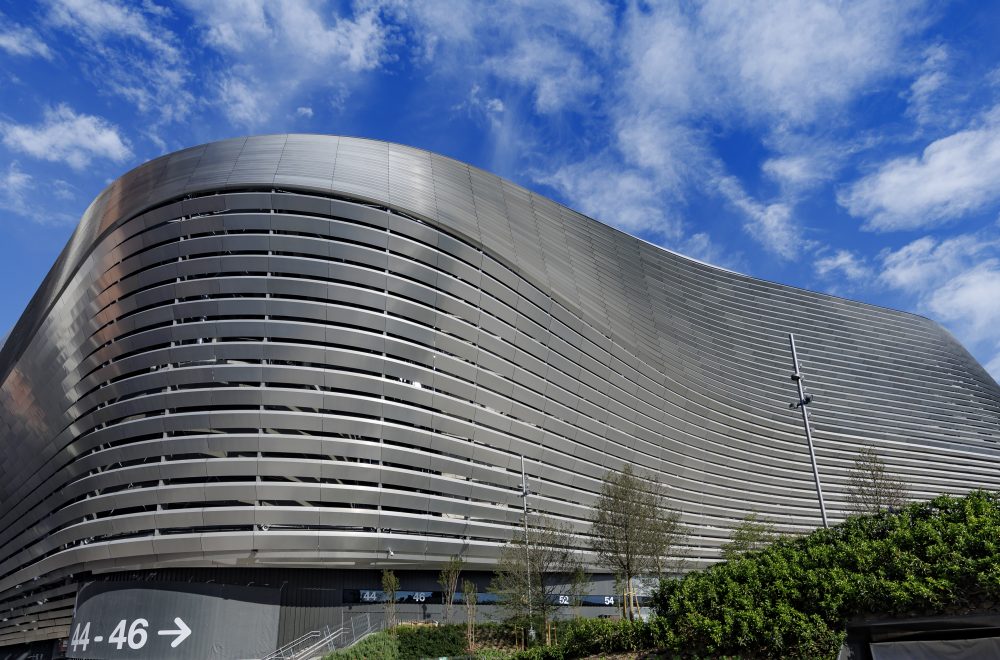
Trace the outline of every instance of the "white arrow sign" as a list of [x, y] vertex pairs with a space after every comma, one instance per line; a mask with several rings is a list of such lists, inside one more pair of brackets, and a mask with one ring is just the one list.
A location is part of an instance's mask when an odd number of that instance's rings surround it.
[[179, 628], [172, 630], [160, 630], [156, 633], [161, 636], [168, 635], [177, 635], [176, 639], [171, 642], [171, 647], [175, 648], [181, 644], [191, 633], [191, 629], [185, 624], [181, 618], [177, 617], [174, 620], [175, 625]]

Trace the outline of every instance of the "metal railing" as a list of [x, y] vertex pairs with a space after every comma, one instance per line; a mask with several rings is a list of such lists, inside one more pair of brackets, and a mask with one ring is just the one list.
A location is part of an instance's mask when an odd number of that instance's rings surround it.
[[366, 612], [357, 614], [339, 628], [333, 629], [327, 626], [320, 630], [310, 631], [266, 656], [261, 660], [308, 660], [336, 650], [347, 648], [373, 633], [380, 631], [385, 623], [383, 617]]
[[260, 660], [293, 660], [299, 652], [308, 646], [316, 643], [316, 640], [329, 633], [329, 626], [324, 630], [316, 630], [308, 632], [283, 646]]

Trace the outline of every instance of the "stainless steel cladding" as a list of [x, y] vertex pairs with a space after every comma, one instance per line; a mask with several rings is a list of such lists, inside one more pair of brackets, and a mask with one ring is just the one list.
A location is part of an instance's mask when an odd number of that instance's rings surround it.
[[820, 514], [800, 413], [787, 405], [797, 399], [787, 335], [793, 331], [809, 392], [819, 471], [832, 523], [846, 516], [846, 476], [858, 447], [871, 442], [916, 498], [1000, 485], [1000, 387], [948, 333], [926, 318], [755, 279], [707, 265], [645, 243], [481, 170], [420, 150], [380, 142], [323, 136], [285, 135], [231, 140], [188, 149], [148, 162], [110, 185], [94, 202], [0, 353], [0, 618], [0, 644], [65, 635], [77, 587], [70, 575], [167, 566], [368, 566], [391, 559], [394, 566], [430, 567], [457, 553], [485, 568], [521, 523], [520, 457], [524, 456], [534, 510], [584, 532], [604, 473], [630, 465], [660, 480], [691, 531], [687, 556], [693, 566], [713, 561], [732, 528], [753, 511], [791, 532], [819, 526]]

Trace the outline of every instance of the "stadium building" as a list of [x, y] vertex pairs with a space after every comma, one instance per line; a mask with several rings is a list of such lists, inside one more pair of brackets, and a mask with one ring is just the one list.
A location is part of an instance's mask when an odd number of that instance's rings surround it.
[[[379, 570], [391, 567], [400, 577], [404, 612], [435, 619], [441, 609], [437, 570], [450, 556], [461, 555], [484, 592], [497, 551], [522, 525], [522, 457], [535, 513], [575, 527], [584, 550], [589, 517], [605, 472], [629, 465], [659, 479], [690, 532], [684, 554], [692, 567], [711, 563], [734, 526], [754, 512], [789, 532], [821, 525], [819, 500], [792, 372], [791, 332], [808, 389], [816, 460], [831, 524], [847, 515], [847, 474], [860, 447], [873, 445], [915, 498], [1000, 486], [1000, 388], [967, 351], [936, 323], [914, 315], [759, 280], [693, 260], [629, 236], [489, 173], [432, 153], [378, 141], [310, 135], [280, 135], [229, 140], [179, 151], [144, 164], [113, 182], [94, 202], [0, 351], [0, 644], [18, 652], [67, 638], [70, 657], [233, 657], [274, 648], [380, 599]], [[595, 608], [612, 589], [599, 580], [591, 592]]]

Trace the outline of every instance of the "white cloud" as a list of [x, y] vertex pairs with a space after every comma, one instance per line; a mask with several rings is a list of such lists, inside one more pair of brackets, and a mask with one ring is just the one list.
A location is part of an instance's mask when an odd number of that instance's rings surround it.
[[583, 99], [600, 89], [601, 77], [586, 65], [582, 57], [572, 50], [556, 42], [539, 40], [518, 42], [514, 51], [490, 60], [491, 71], [499, 78], [511, 80], [534, 88], [534, 107], [540, 113], [551, 113], [575, 106]]
[[781, 156], [768, 159], [762, 165], [763, 172], [770, 177], [783, 185], [794, 188], [808, 187], [830, 178], [830, 173], [822, 169], [816, 159], [801, 153], [793, 155]]
[[851, 283], [857, 283], [865, 281], [873, 276], [873, 271], [863, 260], [848, 250], [841, 249], [830, 255], [821, 257], [816, 260], [814, 265], [817, 273], [822, 277], [829, 278], [836, 276], [842, 277]]
[[308, 88], [336, 88], [335, 99], [342, 96], [345, 81], [352, 82], [362, 73], [378, 68], [388, 56], [389, 28], [383, 23], [378, 6], [366, 7], [359, 5], [352, 15], [328, 9], [324, 4], [308, 0], [293, 2], [267, 2], [263, 0], [186, 0], [185, 4], [192, 14], [204, 37], [204, 44], [222, 56], [226, 66], [217, 83], [218, 96], [213, 100], [233, 124], [254, 128], [272, 118], [283, 103], [295, 98]]
[[979, 263], [948, 280], [927, 297], [924, 304], [937, 317], [947, 323], [959, 324], [964, 339], [976, 343], [988, 340], [1000, 345], [1000, 258], [992, 258]]
[[549, 175], [536, 174], [534, 178], [541, 184], [551, 186], [568, 198], [574, 200], [574, 208], [587, 215], [628, 232], [649, 235], [672, 242], [680, 239], [682, 235], [680, 220], [668, 214], [661, 200], [661, 191], [656, 181], [649, 174], [635, 168], [623, 169], [611, 158], [595, 157], [581, 162], [562, 166]]
[[49, 209], [50, 195], [63, 200], [64, 182], [57, 180], [50, 190], [43, 190], [36, 182], [35, 178], [23, 171], [17, 161], [12, 161], [5, 171], [0, 170], [0, 209], [11, 212], [39, 224], [52, 225], [56, 224], [74, 225], [79, 218], [69, 213]]
[[[678, 191], [693, 185], [721, 195], [745, 216], [744, 228], [770, 252], [791, 260], [817, 247], [816, 242], [804, 240], [794, 210], [800, 194], [832, 178], [851, 152], [861, 146], [827, 136], [819, 120], [835, 120], [842, 108], [877, 80], [893, 73], [898, 66], [903, 40], [921, 24], [917, 3], [862, 2], [849, 4], [787, 1], [775, 2], [707, 2], [694, 11], [674, 5], [633, 5], [627, 10], [622, 40], [625, 61], [621, 76], [622, 96], [609, 111], [615, 121], [617, 144], [626, 163], [652, 168], [659, 173], [677, 202]], [[754, 129], [763, 132], [765, 144], [778, 152], [763, 164], [764, 173], [781, 185], [783, 197], [765, 202], [754, 198], [740, 181], [725, 171], [709, 142], [694, 128], [708, 116], [718, 121], [755, 124]]]
[[727, 200], [744, 214], [745, 220], [743, 228], [767, 250], [784, 259], [792, 260], [801, 257], [805, 251], [810, 250], [814, 247], [813, 243], [804, 239], [800, 228], [793, 216], [792, 208], [787, 204], [779, 202], [764, 204], [754, 199], [747, 194], [737, 179], [732, 176], [718, 176], [714, 181], [717, 188]]
[[76, 188], [68, 182], [60, 179], [56, 179], [51, 184], [51, 191], [55, 198], [64, 201], [71, 201], [76, 199]]
[[133, 156], [129, 144], [119, 133], [117, 127], [98, 117], [76, 113], [65, 104], [46, 111], [42, 123], [35, 125], [0, 123], [0, 134], [5, 145], [9, 148], [43, 160], [66, 163], [75, 169], [83, 169], [95, 158], [105, 158], [117, 163], [123, 162]]
[[925, 51], [920, 73], [911, 85], [907, 95], [910, 104], [907, 112], [920, 124], [940, 123], [942, 118], [936, 108], [936, 96], [949, 80], [946, 70], [950, 57], [948, 50], [942, 43], [928, 47]]
[[817, 2], [810, 0], [764, 0], [736, 2], [709, 0], [698, 11], [698, 37], [705, 49], [701, 51], [709, 61], [701, 67], [709, 76], [715, 70], [730, 89], [731, 100], [752, 114], [776, 115], [785, 121], [800, 123], [814, 121], [820, 114], [841, 106], [879, 77], [894, 72], [897, 65], [897, 54], [904, 37], [921, 26], [917, 2], [885, 2], [870, 0], [849, 3]]
[[190, 80], [190, 67], [186, 61], [177, 37], [163, 21], [170, 12], [148, 1], [141, 6], [129, 5], [113, 0], [49, 0], [48, 22], [71, 35], [80, 42], [80, 47], [74, 49], [73, 56], [87, 60], [89, 65], [82, 68], [90, 73], [98, 89], [122, 97], [141, 112], [157, 116], [157, 124], [184, 120], [196, 104], [195, 98], [188, 88]]
[[701, 261], [734, 271], [746, 270], [747, 266], [741, 252], [726, 251], [712, 241], [711, 237], [706, 232], [697, 232], [670, 246], [682, 254]]
[[1000, 188], [996, 185], [1000, 177], [1000, 105], [973, 126], [935, 141], [926, 147], [920, 156], [896, 158], [882, 165], [878, 170], [856, 182], [841, 192], [837, 199], [852, 215], [866, 219], [865, 228], [885, 231], [913, 229], [937, 225], [956, 219], [994, 204], [1000, 199]]
[[456, 105], [452, 109], [477, 119], [486, 118], [496, 130], [501, 120], [499, 116], [504, 112], [505, 108], [503, 101], [498, 98], [489, 98], [482, 95], [481, 87], [473, 82], [469, 93], [464, 101]]
[[295, 115], [299, 117], [304, 118], [311, 118], [314, 116], [314, 112], [312, 108], [307, 106], [301, 106], [296, 109]]
[[51, 5], [50, 20], [57, 25], [87, 34], [92, 39], [98, 42], [110, 37], [128, 37], [143, 43], [165, 60], [176, 61], [179, 57], [179, 51], [172, 41], [171, 35], [152, 25], [142, 11], [111, 0], [52, 0]]
[[894, 251], [887, 251], [881, 255], [883, 268], [880, 278], [883, 284], [913, 294], [932, 289], [961, 273], [1000, 249], [1000, 239], [985, 233], [961, 234], [945, 239], [939, 239], [929, 236], [922, 237]]
[[[627, 56], [621, 84], [627, 100], [613, 110], [619, 124], [641, 123], [646, 115], [655, 117], [660, 129], [655, 139], [623, 140], [624, 132], [618, 131], [619, 144], [627, 160], [637, 158], [646, 163], [660, 161], [659, 167], [689, 174], [683, 178], [690, 185], [707, 185], [716, 190], [744, 214], [746, 230], [772, 252], [791, 260], [816, 247], [814, 242], [803, 240], [793, 212], [801, 194], [833, 178], [851, 153], [864, 143], [849, 144], [831, 132], [845, 106], [875, 83], [899, 70], [904, 39], [922, 25], [919, 2], [885, 3], [871, 1], [844, 3], [781, 1], [731, 3], [712, 0], [689, 12], [675, 5], [633, 5], [627, 12], [623, 42]], [[711, 146], [692, 129], [706, 118], [750, 126], [763, 134], [765, 145], [777, 153], [763, 163], [764, 174], [781, 185], [782, 197], [767, 202], [752, 198], [740, 181], [725, 173]], [[689, 149], [671, 149], [668, 133], [679, 133]]]
[[51, 60], [53, 56], [48, 46], [33, 29], [23, 27], [10, 22], [6, 27], [0, 30], [0, 49], [16, 56], [36, 56]]
[[230, 121], [236, 124], [251, 126], [262, 123], [268, 116], [266, 85], [253, 81], [249, 81], [237, 76], [229, 76], [221, 79], [218, 94], [218, 98]]
[[17, 162], [13, 161], [8, 166], [5, 172], [0, 173], [0, 207], [21, 215], [26, 215], [30, 208], [26, 194], [33, 188], [33, 178], [22, 170]]
[[981, 352], [990, 351], [997, 355], [987, 367], [995, 378], [1000, 378], [1000, 236], [994, 230], [962, 234], [945, 239], [924, 236], [894, 251], [887, 251], [882, 254], [882, 270], [878, 281], [886, 286], [914, 297], [917, 310], [946, 324], [960, 340]]
[[506, 3], [494, 5], [474, 2], [388, 2], [384, 3], [396, 19], [410, 26], [423, 56], [435, 70], [465, 75], [469, 66], [478, 70], [475, 79], [490, 77], [502, 85], [512, 83], [529, 93], [535, 111], [544, 114], [575, 109], [601, 91], [605, 66], [594, 67], [594, 58], [605, 61], [613, 47], [616, 29], [612, 8], [608, 4], [594, 0], [558, 0], [542, 3]]

